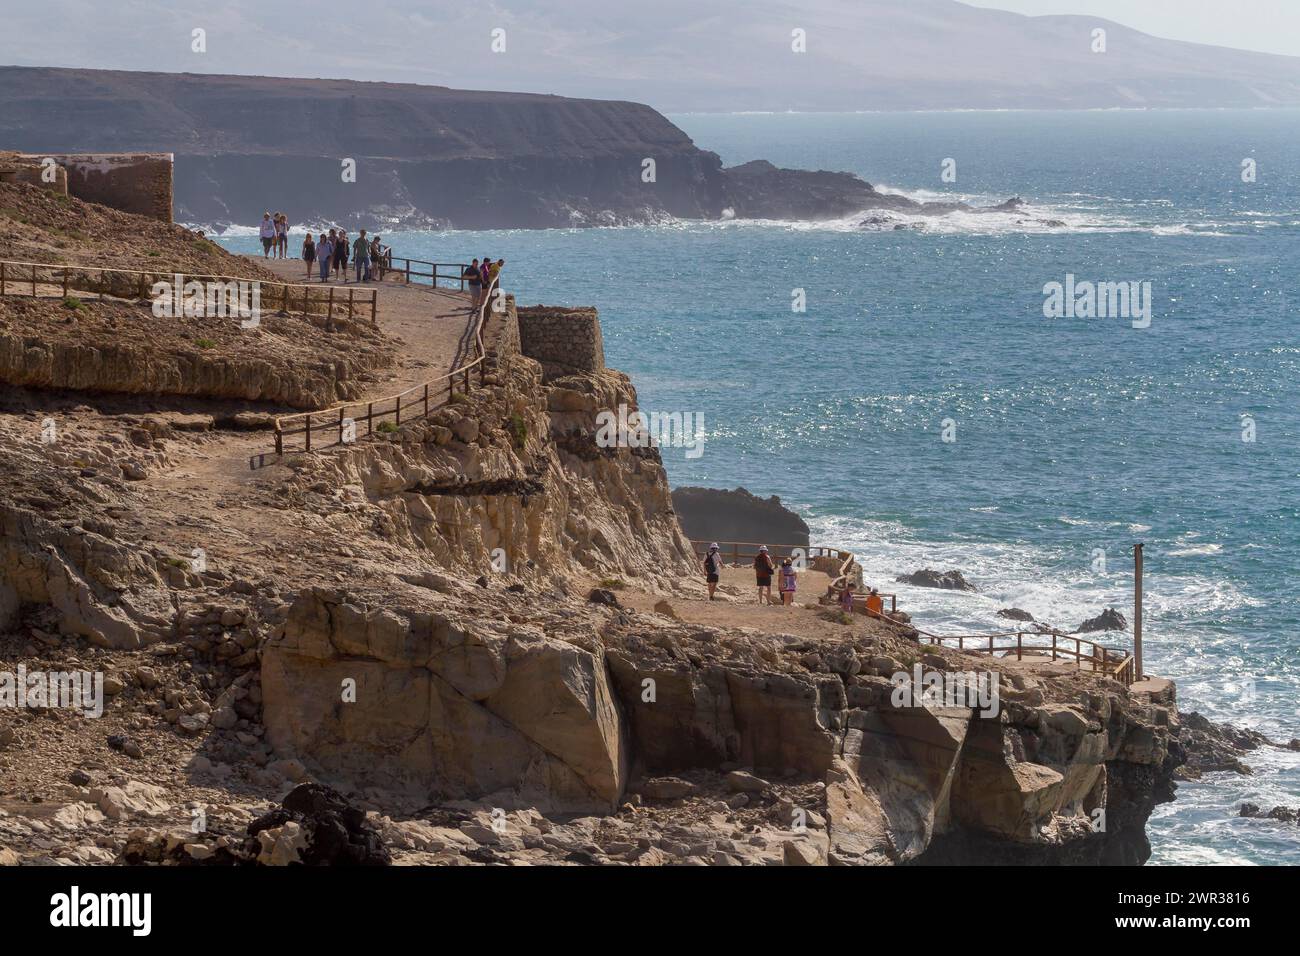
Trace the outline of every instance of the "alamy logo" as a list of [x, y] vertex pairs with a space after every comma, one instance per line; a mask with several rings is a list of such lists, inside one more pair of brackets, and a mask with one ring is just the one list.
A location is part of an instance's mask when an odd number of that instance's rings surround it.
[[195, 279], [186, 282], [181, 274], [176, 274], [173, 282], [159, 281], [151, 287], [153, 315], [158, 318], [202, 317], [215, 318], [235, 317], [240, 319], [241, 328], [249, 329], [260, 325], [260, 282], [240, 280], [220, 281], [202, 281]]
[[19, 664], [16, 672], [0, 671], [0, 708], [45, 710], [50, 709], [80, 710], [86, 718], [97, 718], [103, 715], [103, 686], [104, 676], [102, 672], [77, 671], [67, 672], [28, 671], [24, 664]]
[[978, 709], [981, 717], [996, 717], [999, 712], [999, 674], [992, 672], [970, 672], [925, 670], [918, 662], [911, 673], [904, 671], [895, 672], [890, 679], [894, 689], [891, 694], [891, 705], [897, 708], [967, 708]]
[[151, 931], [151, 893], [81, 893], [78, 886], [73, 885], [68, 893], [56, 893], [51, 898], [50, 926], [61, 928], [96, 927], [130, 927], [136, 937], [149, 936]]
[[1152, 315], [1152, 283], [1148, 281], [1095, 282], [1085, 281], [1077, 282], [1074, 274], [1067, 274], [1065, 283], [1053, 281], [1044, 285], [1043, 315], [1048, 318], [1128, 318], [1135, 329], [1144, 329], [1150, 327]]
[[699, 412], [673, 413], [629, 411], [626, 404], [619, 404], [617, 412], [605, 409], [596, 415], [597, 426], [596, 445], [602, 448], [625, 447], [629, 448], [664, 447], [679, 447], [687, 449], [685, 458], [696, 459], [703, 455], [705, 438], [703, 414]]

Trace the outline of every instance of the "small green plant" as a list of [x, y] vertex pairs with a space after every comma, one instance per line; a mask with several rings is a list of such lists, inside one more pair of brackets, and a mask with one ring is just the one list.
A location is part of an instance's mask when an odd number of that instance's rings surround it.
[[216, 347], [217, 343], [213, 340], [206, 338], [199, 338], [194, 341], [196, 346], [201, 349], [210, 349]]
[[468, 403], [469, 399], [465, 394], [452, 390], [448, 399], [450, 404], [463, 404]]
[[78, 297], [72, 296], [67, 296], [62, 301], [63, 306], [70, 310], [80, 310], [86, 307], [84, 303]]
[[852, 618], [849, 614], [840, 609], [827, 609], [820, 611], [818, 616], [822, 619], [827, 621], [844, 625], [849, 625], [853, 623]]
[[166, 563], [171, 566], [180, 569], [184, 569], [190, 566], [185, 559], [171, 557], [166, 559]]
[[609, 578], [599, 581], [599, 587], [608, 590], [623, 590], [627, 588], [627, 584], [623, 580], [615, 578]]
[[514, 448], [518, 451], [524, 450], [526, 444], [527, 432], [526, 424], [521, 414], [515, 412], [511, 414], [508, 426]]
[[381, 434], [391, 434], [397, 432], [399, 428], [398, 425], [390, 421], [382, 421], [376, 427], [376, 431]]

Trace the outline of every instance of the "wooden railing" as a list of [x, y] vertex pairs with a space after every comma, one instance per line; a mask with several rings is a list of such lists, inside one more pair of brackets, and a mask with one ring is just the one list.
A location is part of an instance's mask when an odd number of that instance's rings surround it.
[[447, 288], [454, 287], [465, 292], [465, 282], [463, 275], [466, 265], [455, 263], [438, 263], [404, 257], [393, 256], [391, 247], [381, 245], [381, 256], [379, 261], [378, 278], [384, 279], [390, 276], [397, 276], [409, 285], [413, 280], [428, 279], [430, 285], [437, 287], [440, 280], [447, 282]]
[[1105, 646], [1076, 635], [1053, 631], [1044, 633], [1019, 631], [979, 635], [939, 635], [917, 629], [921, 642], [941, 646], [948, 646], [948, 642], [955, 642], [956, 649], [969, 653], [978, 653], [1008, 657], [1014, 656], [1016, 660], [1032, 657], [1049, 656], [1051, 661], [1074, 660], [1082, 669], [1085, 665], [1093, 672], [1099, 672], [1115, 678], [1127, 686], [1136, 680], [1134, 657], [1126, 651]]
[[261, 309], [348, 318], [368, 315], [372, 324], [377, 323], [377, 289], [348, 288], [346, 298], [340, 289], [269, 281], [239, 276], [117, 269], [104, 267], [0, 260], [0, 295], [40, 297], [42, 286], [47, 297], [93, 294], [101, 301], [107, 297], [140, 301], [151, 299], [152, 286], [158, 282], [186, 284], [190, 282], [257, 283]]
[[302, 451], [307, 452], [340, 444], [348, 444], [362, 437], [362, 426], [366, 437], [385, 431], [384, 422], [391, 422], [393, 431], [405, 421], [427, 416], [429, 412], [455, 399], [457, 383], [463, 387], [462, 395], [467, 395], [473, 389], [473, 372], [477, 369], [480, 386], [483, 380], [486, 351], [483, 340], [483, 332], [493, 296], [499, 292], [499, 279], [494, 279], [487, 294], [483, 296], [475, 316], [474, 335], [476, 357], [445, 374], [391, 396], [362, 403], [346, 403], [323, 410], [277, 417], [275, 424], [275, 455], [284, 455], [287, 439], [303, 435]]
[[[938, 635], [890, 616], [897, 613], [897, 594], [880, 592], [879, 597], [889, 600], [889, 609], [881, 620], [887, 624], [915, 631], [922, 643], [945, 646], [951, 642], [956, 649], [970, 653], [996, 654], [1000, 652], [1020, 660], [1027, 656], [1048, 656], [1052, 660], [1075, 660], [1083, 668], [1112, 677], [1127, 686], [1138, 679], [1133, 655], [1121, 649], [1107, 647], [1087, 639], [1060, 632], [1045, 633], [1020, 631], [978, 635]], [[769, 551], [775, 559], [802, 553], [809, 559], [830, 557], [837, 567], [823, 602], [830, 603], [834, 591], [842, 590], [846, 578], [855, 577], [856, 557], [847, 550], [823, 546], [771, 545]], [[746, 542], [720, 542], [718, 547], [724, 559], [734, 565], [750, 565], [758, 552], [759, 544]], [[691, 539], [692, 548], [701, 561], [711, 542]], [[854, 595], [854, 613], [866, 614], [866, 593]]]

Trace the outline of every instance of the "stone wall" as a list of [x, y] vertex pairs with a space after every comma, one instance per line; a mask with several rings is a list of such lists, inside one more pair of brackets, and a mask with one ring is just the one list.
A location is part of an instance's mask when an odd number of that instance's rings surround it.
[[593, 308], [564, 308], [537, 305], [517, 309], [521, 353], [542, 363], [544, 375], [548, 379], [578, 372], [598, 372], [605, 369], [603, 342], [597, 310]]
[[60, 166], [55, 167], [52, 181], [46, 181], [45, 171], [39, 162], [15, 152], [0, 151], [0, 183], [24, 183], [41, 187], [66, 196], [68, 192], [67, 170]]
[[173, 221], [173, 153], [138, 153], [54, 154], [27, 154], [24, 159], [38, 163], [47, 155], [67, 170], [67, 192], [74, 197], [123, 211], [169, 222]]

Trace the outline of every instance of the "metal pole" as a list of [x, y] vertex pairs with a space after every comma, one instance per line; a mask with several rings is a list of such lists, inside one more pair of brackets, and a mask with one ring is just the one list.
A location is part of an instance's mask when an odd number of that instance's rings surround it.
[[1137, 543], [1134, 548], [1135, 566], [1134, 615], [1134, 650], [1135, 678], [1140, 681], [1143, 677], [1142, 626], [1143, 587], [1143, 543]]

